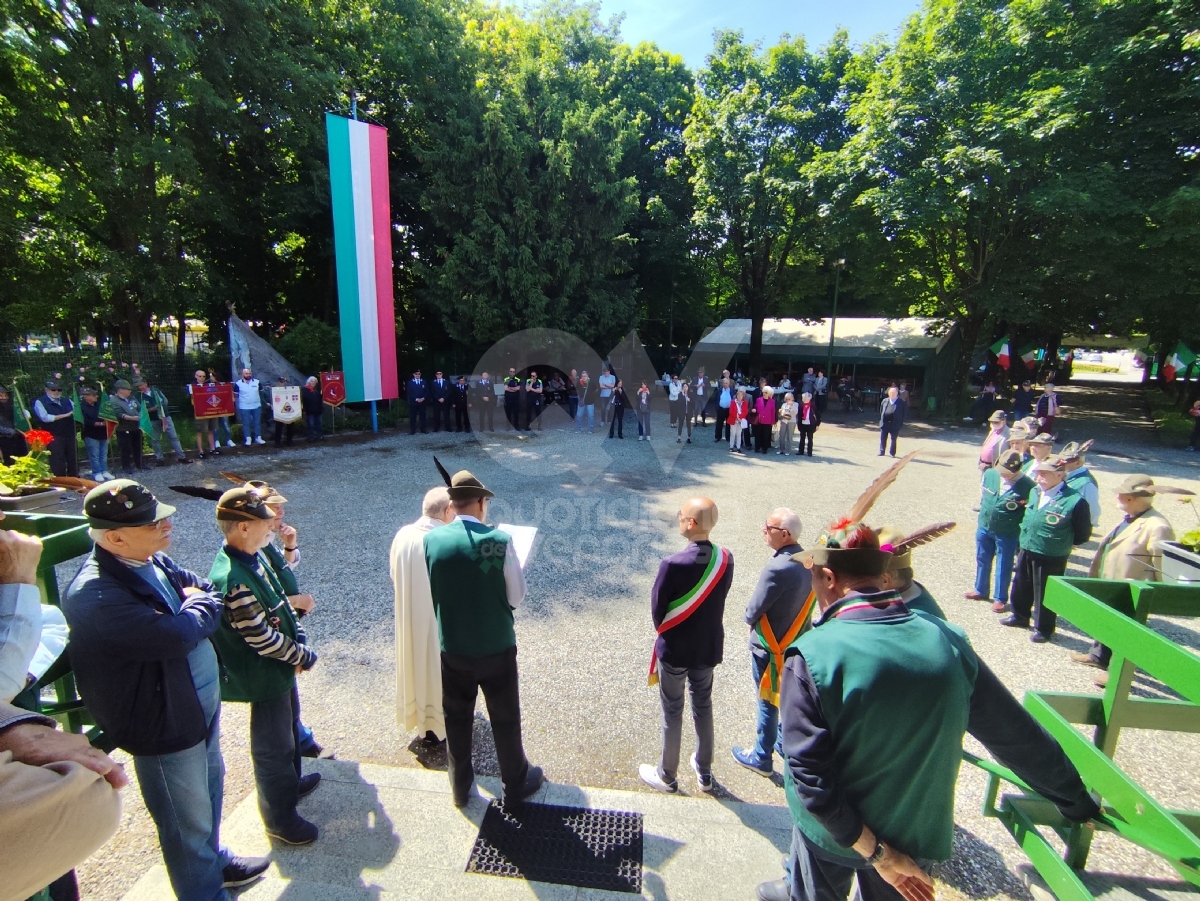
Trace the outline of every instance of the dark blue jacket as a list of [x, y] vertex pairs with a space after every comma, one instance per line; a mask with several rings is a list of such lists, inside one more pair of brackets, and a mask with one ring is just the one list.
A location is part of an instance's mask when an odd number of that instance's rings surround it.
[[753, 594], [747, 605], [745, 621], [751, 627], [750, 638], [751, 651], [760, 654], [767, 653], [754, 629], [760, 618], [765, 614], [777, 641], [782, 639], [794, 622], [812, 590], [811, 571], [802, 564], [791, 559], [791, 555], [799, 553], [804, 549], [798, 544], [793, 543], [777, 550], [761, 572]]
[[[181, 600], [181, 611], [175, 615], [149, 584], [109, 552], [95, 547], [63, 596], [62, 609], [70, 628], [68, 651], [80, 695], [95, 720], [117, 746], [134, 755], [160, 755], [185, 750], [205, 740], [208, 731], [188, 661], [188, 654], [217, 631], [223, 608], [222, 598], [210, 581], [178, 566], [162, 553], [153, 558], [175, 588]], [[199, 587], [204, 593], [184, 599], [184, 587]]]
[[[709, 596], [686, 620], [658, 636], [655, 648], [658, 659], [666, 664], [677, 667], [710, 667], [722, 663], [724, 638], [723, 623], [724, 604], [733, 576], [733, 562], [731, 554], [729, 565]], [[690, 542], [685, 549], [662, 560], [652, 591], [652, 617], [655, 627], [659, 626], [666, 616], [671, 602], [682, 597], [700, 582], [715, 547], [710, 541]]]
[[428, 384], [422, 379], [419, 383], [415, 378], [410, 378], [407, 383], [406, 390], [406, 398], [407, 402], [412, 403], [419, 399], [423, 399], [427, 397]]
[[435, 403], [447, 399], [449, 395], [451, 387], [451, 383], [443, 377], [441, 387], [438, 386], [436, 379], [429, 382], [429, 396]]

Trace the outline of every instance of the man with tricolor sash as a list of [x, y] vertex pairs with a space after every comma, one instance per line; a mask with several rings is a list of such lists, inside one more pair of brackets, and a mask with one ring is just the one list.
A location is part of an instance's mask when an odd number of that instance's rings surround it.
[[724, 637], [723, 624], [724, 603], [733, 577], [733, 554], [709, 541], [709, 534], [719, 518], [716, 505], [710, 498], [696, 497], [687, 501], [677, 514], [679, 533], [689, 540], [685, 549], [662, 560], [652, 591], [651, 614], [658, 635], [650, 666], [649, 685], [658, 685], [664, 720], [661, 764], [642, 764], [638, 770], [641, 780], [655, 789], [672, 794], [679, 789], [676, 777], [679, 763], [685, 684], [691, 696], [693, 720], [697, 734], [697, 751], [690, 760], [701, 790], [710, 792], [714, 786], [711, 768], [714, 750], [714, 733], [711, 700], [713, 668], [722, 662]]
[[751, 627], [750, 645], [754, 683], [758, 699], [756, 742], [752, 748], [732, 748], [732, 756], [738, 764], [769, 777], [773, 771], [773, 754], [778, 750], [779, 720], [779, 686], [784, 663], [784, 653], [808, 624], [815, 599], [811, 589], [811, 573], [791, 557], [802, 551], [799, 541], [802, 526], [800, 517], [789, 508], [781, 507], [772, 512], [762, 528], [764, 542], [773, 550], [773, 555], [761, 572], [755, 589], [747, 605], [745, 620]]

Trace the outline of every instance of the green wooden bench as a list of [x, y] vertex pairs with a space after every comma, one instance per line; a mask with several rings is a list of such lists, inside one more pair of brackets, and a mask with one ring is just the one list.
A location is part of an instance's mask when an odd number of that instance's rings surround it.
[[[1122, 728], [1200, 733], [1200, 658], [1144, 625], [1151, 614], [1200, 618], [1200, 586], [1055, 577], [1049, 583], [1044, 603], [1085, 632], [1114, 650], [1104, 695], [1033, 691], [1026, 694], [1023, 704], [1058, 741], [1078, 769], [1087, 788], [1100, 797], [1103, 813], [1098, 819], [1082, 825], [1067, 822], [1050, 802], [1040, 797], [1009, 770], [968, 753], [964, 758], [989, 773], [983, 815], [998, 818], [1008, 829], [1059, 901], [1092, 901], [1093, 896], [1077, 874], [1084, 869], [1096, 830], [1115, 834], [1163, 858], [1190, 884], [1200, 886], [1200, 812], [1170, 809], [1153, 798], [1113, 762]], [[1136, 668], [1143, 670], [1183, 698], [1162, 700], [1129, 697]], [[1061, 857], [1043, 830], [1056, 832], [1067, 848]], [[1016, 793], [999, 793], [1003, 782], [1018, 788]], [[1076, 728], [1076, 724], [1094, 727], [1091, 738]]]

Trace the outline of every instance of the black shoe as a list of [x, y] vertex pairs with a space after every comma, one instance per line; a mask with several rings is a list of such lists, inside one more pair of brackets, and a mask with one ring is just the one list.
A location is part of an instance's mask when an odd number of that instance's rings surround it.
[[313, 843], [318, 839], [319, 831], [316, 825], [296, 815], [293, 820], [287, 827], [279, 829], [265, 828], [267, 835], [291, 845], [305, 845]]
[[198, 453], [198, 458], [201, 460], [205, 459], [205, 455], [202, 451]]
[[1027, 619], [1020, 618], [1013, 614], [1011, 614], [998, 621], [1000, 625], [1009, 627], [1028, 628], [1031, 622]]
[[234, 856], [228, 865], [223, 868], [222, 875], [224, 888], [240, 887], [254, 881], [269, 868], [270, 862], [268, 858], [254, 857], [240, 857]]
[[299, 781], [298, 790], [298, 798], [303, 798], [312, 793], [318, 786], [321, 780], [321, 774], [314, 772], [301, 776]]
[[189, 458], [185, 457], [178, 460], [179, 464], [183, 465], [192, 464], [195, 462]]
[[504, 804], [518, 803], [534, 794], [543, 784], [546, 780], [543, 771], [540, 767], [530, 766], [525, 779], [521, 786], [514, 792], [505, 791], [504, 798]]
[[220, 449], [213, 449], [208, 453], [212, 456], [221, 456], [221, 452]]
[[435, 733], [431, 730], [427, 730], [422, 740], [425, 745], [432, 746], [437, 746], [445, 743], [446, 739], [439, 739]]
[[768, 882], [760, 883], [756, 889], [756, 898], [760, 901], [790, 901], [791, 896], [787, 880], [784, 878]]

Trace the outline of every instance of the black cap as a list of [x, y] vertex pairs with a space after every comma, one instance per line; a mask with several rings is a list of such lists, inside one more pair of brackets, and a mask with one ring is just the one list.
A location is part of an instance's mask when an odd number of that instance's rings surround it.
[[248, 521], [273, 519], [275, 515], [266, 502], [266, 492], [260, 489], [245, 485], [230, 489], [223, 494], [217, 503], [216, 516], [217, 520]]
[[48, 390], [55, 390], [62, 391], [62, 385], [60, 381], [54, 378], [45, 380], [45, 388]]
[[118, 379], [114, 381], [113, 386], [114, 391], [122, 389], [131, 389], [131, 385], [127, 380], [123, 379]]
[[158, 501], [146, 487], [130, 479], [118, 479], [102, 483], [87, 493], [84, 503], [84, 512], [91, 527], [99, 529], [114, 529], [149, 525], [171, 516], [176, 512], [176, 508]]

